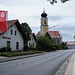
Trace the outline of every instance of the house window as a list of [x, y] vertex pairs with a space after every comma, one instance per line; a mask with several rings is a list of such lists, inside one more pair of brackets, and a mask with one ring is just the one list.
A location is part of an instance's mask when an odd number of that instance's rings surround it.
[[16, 42], [16, 49], [19, 49], [19, 42]]
[[7, 41], [7, 47], [10, 47], [10, 41]]
[[15, 35], [17, 35], [17, 32], [15, 30]]
[[33, 43], [33, 47], [34, 49], [34, 45]]
[[31, 46], [30, 42], [29, 45], [30, 46]]
[[11, 30], [11, 35], [13, 35], [13, 30]]

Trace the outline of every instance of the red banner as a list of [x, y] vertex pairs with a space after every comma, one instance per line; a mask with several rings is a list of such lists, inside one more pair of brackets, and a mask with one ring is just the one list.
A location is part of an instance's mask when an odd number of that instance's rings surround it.
[[7, 11], [0, 11], [0, 31], [6, 32], [6, 23]]

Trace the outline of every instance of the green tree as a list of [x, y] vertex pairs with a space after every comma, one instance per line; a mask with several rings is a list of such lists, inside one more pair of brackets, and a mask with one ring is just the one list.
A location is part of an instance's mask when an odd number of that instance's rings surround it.
[[27, 23], [22, 23], [21, 26], [26, 34], [28, 39], [29, 39], [29, 35], [33, 32], [32, 31], [30, 27]]
[[51, 51], [52, 49], [55, 50], [55, 46], [54, 48], [53, 44], [50, 39], [46, 36], [41, 36], [37, 38], [37, 46], [44, 50], [45, 51]]
[[49, 38], [52, 44], [53, 44], [53, 41], [51, 37], [48, 32], [44, 35]]
[[66, 45], [66, 42], [63, 42], [61, 43], [62, 49], [68, 49]]
[[[58, 0], [46, 0], [51, 2], [49, 3], [51, 4], [57, 3]], [[70, 1], [68, 0], [60, 0], [62, 3], [65, 3], [66, 1]]]

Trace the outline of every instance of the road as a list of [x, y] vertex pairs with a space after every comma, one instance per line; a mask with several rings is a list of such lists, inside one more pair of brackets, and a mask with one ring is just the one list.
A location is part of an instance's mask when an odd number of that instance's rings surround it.
[[62, 64], [66, 59], [66, 58], [74, 52], [74, 50], [66, 50], [62, 51], [50, 52], [40, 56], [37, 56], [28, 58], [16, 60], [7, 62], [0, 63], [0, 75], [54, 75], [55, 73]]

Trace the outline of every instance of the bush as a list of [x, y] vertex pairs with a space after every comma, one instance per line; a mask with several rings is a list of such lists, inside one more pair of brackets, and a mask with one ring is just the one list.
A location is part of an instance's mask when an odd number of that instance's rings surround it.
[[49, 49], [49, 52], [52, 48], [53, 44], [51, 40], [46, 36], [41, 36], [37, 38], [37, 44], [38, 48], [41, 48], [41, 50], [48, 51]]
[[36, 49], [41, 50], [41, 47], [39, 46], [36, 47], [38, 48]]
[[0, 56], [5, 56], [10, 57], [14, 56], [27, 55], [31, 54], [42, 53], [44, 51], [33, 50], [31, 51], [27, 51], [15, 52], [2, 52], [1, 51]]
[[[0, 49], [0, 52], [6, 52], [6, 47], [4, 47]], [[12, 51], [10, 47], [7, 47], [7, 52], [11, 52]]]
[[29, 49], [28, 45], [24, 45], [24, 46], [23, 50], [26, 51], [30, 50]]
[[52, 50], [55, 51], [56, 49], [56, 47], [54, 46], [52, 46]]

